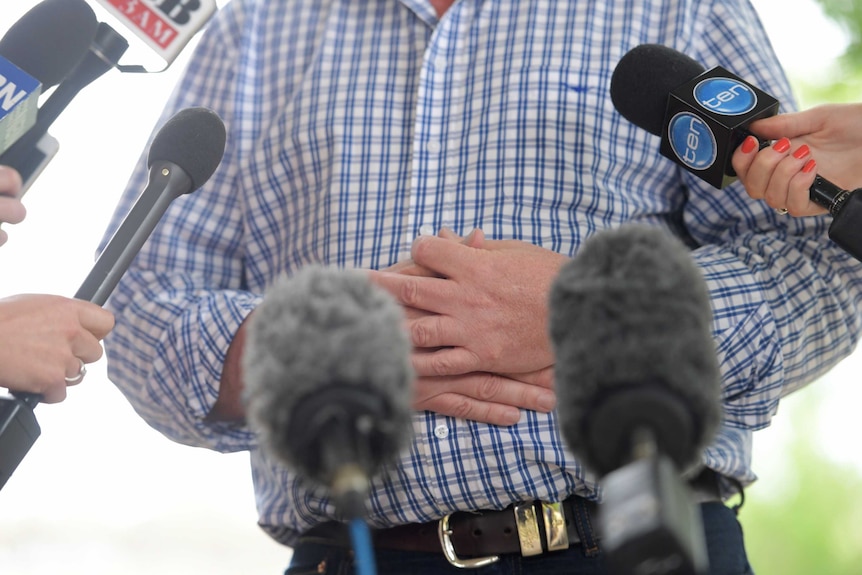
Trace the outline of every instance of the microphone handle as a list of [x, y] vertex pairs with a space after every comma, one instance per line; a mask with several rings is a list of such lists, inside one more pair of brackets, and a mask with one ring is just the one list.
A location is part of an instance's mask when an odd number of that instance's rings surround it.
[[818, 174], [809, 189], [810, 200], [822, 207], [827, 209], [833, 217], [837, 217], [853, 192], [841, 188]]
[[147, 186], [108, 243], [74, 297], [100, 305], [104, 304], [112, 291], [171, 203], [176, 197], [192, 191], [193, 183], [189, 175], [177, 164], [167, 161], [157, 161], [150, 167], [149, 180]]
[[829, 237], [836, 244], [862, 263], [862, 194], [859, 193], [862, 188], [852, 191], [841, 188], [818, 174], [809, 189], [810, 200], [829, 211], [833, 219], [829, 229]]

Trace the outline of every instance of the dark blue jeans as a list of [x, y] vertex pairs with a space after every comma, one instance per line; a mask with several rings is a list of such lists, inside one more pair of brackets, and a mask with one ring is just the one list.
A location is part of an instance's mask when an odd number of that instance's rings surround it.
[[[480, 569], [459, 569], [449, 564], [442, 554], [384, 550], [376, 550], [377, 574], [382, 575], [524, 575], [538, 574], [607, 575], [607, 570], [602, 553], [587, 557], [580, 545], [565, 550], [527, 558], [516, 555], [504, 556], [496, 563]], [[701, 508], [707, 544], [711, 575], [753, 575], [745, 550], [742, 530], [733, 510], [718, 502], [701, 504]], [[284, 575], [353, 575], [355, 571], [350, 550], [339, 546], [300, 541], [294, 549], [292, 561]]]

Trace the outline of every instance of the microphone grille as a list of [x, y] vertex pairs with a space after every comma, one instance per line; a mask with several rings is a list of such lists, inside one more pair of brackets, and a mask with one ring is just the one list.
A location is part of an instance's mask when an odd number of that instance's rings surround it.
[[584, 242], [576, 256], [562, 268], [550, 291], [550, 332], [556, 355], [555, 374], [561, 429], [568, 445], [590, 469], [604, 473], [620, 465], [629, 454], [626, 446], [637, 426], [645, 426], [655, 431], [660, 450], [672, 456], [681, 468], [698, 459], [700, 449], [710, 442], [721, 417], [720, 376], [712, 329], [712, 312], [708, 288], [687, 247], [669, 233], [652, 225], [628, 224], [616, 229], [601, 231]]
[[385, 462], [391, 461], [411, 437], [410, 406], [414, 373], [409, 359], [411, 346], [403, 327], [403, 311], [390, 295], [372, 283], [363, 271], [321, 266], [307, 266], [291, 277], [284, 275], [271, 285], [250, 320], [242, 362], [245, 385], [244, 396], [250, 426], [259, 432], [262, 445], [299, 473], [326, 484], [331, 462], [321, 461], [319, 431], [333, 418], [355, 416], [366, 411], [375, 416], [367, 421], [366, 443], [358, 436], [349, 439], [363, 445], [365, 471], [372, 477]]
[[60, 83], [86, 55], [96, 34], [98, 23], [94, 12], [84, 0], [43, 0], [12, 25], [0, 41], [0, 54], [5, 58], [41, 82], [43, 91]]
[[191, 177], [193, 184], [192, 191], [198, 189], [210, 178], [221, 161], [225, 150], [226, 138], [225, 126], [219, 116], [211, 110], [201, 107], [190, 107], [182, 110], [175, 114], [157, 133], [150, 148], [148, 156], [148, 167], [159, 161], [166, 161], [178, 165]]
[[698, 62], [684, 54], [666, 46], [655, 44], [642, 44], [632, 49], [623, 56], [615, 68], [611, 80], [610, 92], [612, 101], [619, 113], [635, 125], [655, 135], [661, 134], [669, 93], [681, 85], [704, 72], [704, 67]]

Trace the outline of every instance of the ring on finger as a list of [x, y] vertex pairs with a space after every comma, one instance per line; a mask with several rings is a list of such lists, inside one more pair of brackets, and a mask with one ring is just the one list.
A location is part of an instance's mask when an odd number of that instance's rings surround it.
[[86, 367], [83, 361], [78, 357], [79, 367], [79, 371], [75, 376], [71, 377], [66, 377], [64, 378], [67, 384], [75, 384], [80, 383], [83, 379], [87, 372]]

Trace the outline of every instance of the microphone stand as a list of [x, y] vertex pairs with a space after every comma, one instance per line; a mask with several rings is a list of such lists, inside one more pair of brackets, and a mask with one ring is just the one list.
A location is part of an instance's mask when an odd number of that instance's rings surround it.
[[603, 502], [599, 509], [599, 520], [604, 550], [607, 554], [610, 571], [616, 575], [707, 575], [709, 570], [704, 531], [699, 510], [692, 502], [690, 490], [681, 478], [671, 458], [659, 452], [652, 431], [644, 427], [635, 430], [631, 448], [632, 462], [607, 474], [602, 480]]

